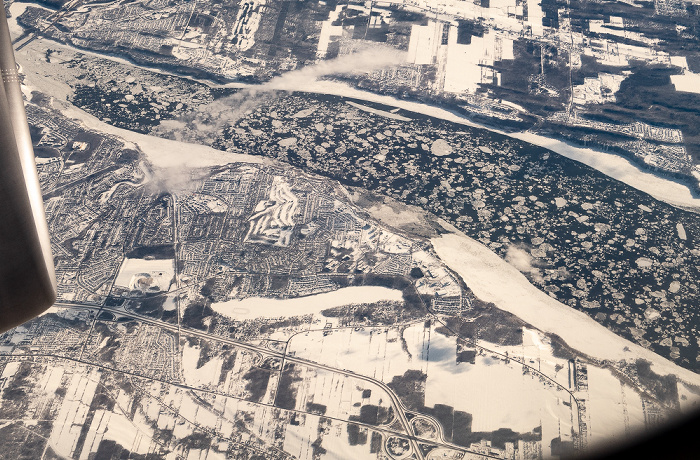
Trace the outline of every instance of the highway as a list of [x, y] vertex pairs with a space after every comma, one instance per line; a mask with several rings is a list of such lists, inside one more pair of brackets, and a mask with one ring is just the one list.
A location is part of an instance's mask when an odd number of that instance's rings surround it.
[[[420, 443], [457, 450], [461, 452], [480, 455], [486, 458], [499, 458], [470, 451], [469, 449], [446, 442], [444, 438], [438, 441], [416, 437], [406, 414], [406, 409], [403, 404], [393, 391], [385, 383], [351, 371], [336, 368], [297, 357], [290, 356], [283, 352], [279, 352], [233, 339], [219, 336], [165, 322], [113, 307], [89, 305], [66, 302], [59, 302], [55, 306], [66, 308], [78, 308], [98, 311], [96, 315], [104, 311], [120, 316], [129, 317], [147, 324], [167, 330], [176, 334], [186, 335], [220, 342], [247, 350], [265, 356], [277, 358], [281, 360], [338, 374], [363, 381], [379, 387], [385, 392], [390, 399], [395, 413], [402, 425], [404, 432], [392, 430], [386, 427], [376, 426], [354, 421], [337, 419], [337, 420], [364, 426], [376, 431], [380, 431], [408, 439], [417, 458], [424, 458], [423, 454], [418, 445]], [[216, 395], [231, 396], [214, 390], [207, 390], [164, 380], [162, 382], [196, 391], [201, 391]], [[105, 366], [100, 366], [114, 371], [121, 372], [138, 377], [147, 378], [134, 373]], [[97, 364], [84, 361], [80, 358], [75, 359], [52, 355], [58, 358], [69, 359], [91, 365]], [[277, 407], [270, 404], [252, 403], [272, 407]], [[293, 412], [306, 413], [308, 412], [292, 410]]]

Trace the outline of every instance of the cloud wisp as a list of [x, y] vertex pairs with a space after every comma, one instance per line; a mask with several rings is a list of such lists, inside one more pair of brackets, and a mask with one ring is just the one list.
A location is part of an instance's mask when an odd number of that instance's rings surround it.
[[542, 275], [540, 269], [536, 266], [536, 262], [533, 258], [530, 253], [521, 247], [510, 245], [506, 252], [505, 259], [508, 263], [517, 269], [522, 273], [526, 274], [532, 279], [536, 281], [542, 281]]
[[309, 85], [320, 78], [332, 75], [343, 75], [350, 76], [363, 74], [402, 64], [405, 60], [405, 53], [388, 46], [374, 46], [361, 49], [351, 54], [343, 55], [333, 59], [322, 61], [314, 65], [291, 71], [274, 78], [261, 86], [261, 90], [277, 90], [290, 91], [310, 89]]
[[[207, 105], [201, 106], [177, 119], [165, 120], [153, 131], [156, 136], [191, 144], [211, 145], [227, 126], [233, 125], [240, 119], [259, 107], [270, 103], [285, 93], [296, 91], [313, 91], [315, 82], [329, 76], [356, 76], [405, 63], [405, 53], [385, 45], [363, 46], [354, 52], [284, 73], [263, 84], [245, 87], [231, 96], [219, 99]], [[166, 167], [157, 168], [149, 186], [155, 191], [184, 192], [189, 191], [190, 184], [196, 174], [193, 168], [181, 165], [176, 168]]]
[[304, 91], [313, 91], [313, 83], [325, 77], [337, 75], [348, 76], [355, 76], [402, 64], [405, 60], [405, 52], [399, 51], [388, 46], [383, 45], [362, 48], [353, 53], [322, 61], [315, 64], [282, 74], [261, 85], [245, 88], [233, 95], [223, 98], [203, 107], [195, 113], [185, 117], [181, 120], [193, 128], [204, 133], [212, 133], [220, 131], [223, 127], [234, 123], [252, 110], [279, 97], [279, 92]]

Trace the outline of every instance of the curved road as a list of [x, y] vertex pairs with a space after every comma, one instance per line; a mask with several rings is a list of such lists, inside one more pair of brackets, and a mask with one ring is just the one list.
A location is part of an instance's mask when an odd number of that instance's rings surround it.
[[[336, 368], [300, 358], [289, 356], [285, 353], [276, 351], [228, 338], [209, 334], [204, 332], [164, 322], [117, 308], [104, 306], [86, 305], [76, 303], [60, 302], [55, 306], [69, 308], [80, 308], [92, 310], [96, 310], [98, 315], [103, 310], [114, 314], [133, 318], [147, 324], [165, 329], [176, 334], [180, 333], [210, 340], [218, 341], [264, 355], [267, 355], [305, 366], [312, 367], [334, 373], [361, 380], [381, 388], [391, 400], [395, 411], [406, 433], [397, 432], [390, 429], [348, 420], [338, 420], [348, 423], [352, 423], [364, 426], [376, 431], [389, 432], [394, 435], [406, 438], [411, 442], [412, 448], [419, 458], [424, 458], [418, 444], [419, 442], [460, 451], [464, 453], [476, 454], [486, 458], [497, 458], [499, 457], [482, 454], [444, 441], [438, 442], [427, 439], [416, 437], [406, 416], [406, 410], [403, 404], [392, 390], [385, 384], [372, 378], [346, 370]], [[228, 395], [212, 390], [205, 390], [171, 382], [163, 381], [167, 383], [198, 391], [202, 391], [229, 397]], [[101, 367], [136, 376], [143, 377], [137, 374], [105, 366]], [[70, 358], [55, 356], [64, 359], [70, 359], [92, 365], [96, 364]]]

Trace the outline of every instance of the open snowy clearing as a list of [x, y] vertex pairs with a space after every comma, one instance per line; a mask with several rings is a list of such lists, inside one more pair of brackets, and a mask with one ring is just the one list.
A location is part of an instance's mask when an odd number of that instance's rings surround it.
[[217, 387], [222, 369], [223, 360], [219, 357], [210, 360], [198, 368], [198, 364], [201, 353], [201, 348], [197, 346], [193, 346], [186, 344], [182, 350], [182, 359], [183, 375], [187, 384], [197, 387]]
[[119, 413], [99, 409], [95, 411], [85, 444], [88, 448], [82, 450], [80, 460], [88, 460], [89, 453], [97, 451], [100, 444], [103, 440], [111, 440], [128, 449], [133, 453], [145, 455], [149, 453], [152, 449], [152, 430], [146, 426], [139, 427], [124, 415]]
[[97, 389], [100, 376], [95, 368], [89, 371], [76, 371], [70, 378], [67, 391], [56, 416], [49, 438], [49, 444], [58, 455], [68, 457], [73, 455], [78, 442], [82, 426], [86, 421], [89, 407]]
[[522, 367], [514, 361], [506, 362], [486, 354], [475, 356], [475, 364], [463, 363], [456, 363], [454, 359], [455, 339], [437, 335], [431, 341], [431, 354], [448, 357], [453, 359], [436, 359], [434, 365], [430, 367], [426, 383], [425, 398], [425, 406], [432, 406], [449, 401], [454, 408], [472, 414], [473, 418], [471, 429], [475, 431], [493, 431], [503, 428], [508, 428], [521, 432], [529, 432], [539, 425], [542, 430], [542, 438], [545, 445], [554, 438], [559, 436], [559, 427], [562, 433], [570, 433], [572, 428], [570, 421], [573, 416], [568, 392], [542, 384], [538, 375], [523, 372]]
[[[426, 374], [425, 391], [425, 406], [432, 407], [439, 403], [451, 406], [456, 410], [467, 412], [473, 416], [471, 431], [493, 431], [503, 427], [522, 432], [529, 432], [537, 426], [541, 426], [543, 439], [547, 441], [559, 436], [559, 429], [565, 436], [570, 433], [572, 416], [569, 393], [563, 389], [542, 381], [537, 374], [523, 372], [521, 363], [513, 360], [506, 361], [503, 357], [486, 352], [480, 352], [473, 363], [457, 361], [457, 339], [436, 332], [437, 323], [426, 327], [422, 321], [401, 330], [390, 328], [350, 328], [328, 331], [320, 330], [297, 334], [289, 342], [288, 350], [300, 357], [331, 366], [350, 370], [388, 383], [408, 370], [416, 370]], [[566, 360], [552, 358], [565, 369]], [[552, 349], [542, 345], [543, 355]], [[517, 350], [512, 350], [511, 357], [519, 357]], [[538, 334], [528, 330], [523, 334]]]
[[133, 290], [139, 290], [143, 292], [152, 292], [167, 291], [174, 277], [174, 267], [172, 259], [158, 259], [154, 260], [138, 259], [127, 259], [123, 262], [118, 275], [115, 281], [115, 285]]
[[322, 310], [351, 304], [372, 303], [382, 301], [402, 301], [402, 291], [378, 286], [354, 286], [340, 289], [335, 291], [302, 297], [286, 299], [281, 299], [254, 297], [212, 303], [211, 308], [218, 313], [236, 320], [244, 320], [262, 317], [272, 318], [289, 317], [320, 313]]
[[696, 93], [700, 94], [700, 74], [694, 73], [686, 70], [684, 74], [678, 75], [670, 75], [671, 82], [675, 87], [677, 91], [686, 92]]
[[[486, 247], [454, 229], [455, 233], [431, 239], [434, 248], [439, 257], [452, 269], [460, 275], [477, 297], [517, 316], [542, 331], [557, 334], [570, 346], [583, 353], [598, 359], [614, 360], [642, 358], [652, 363], [654, 371], [660, 374], [674, 374], [685, 381], [696, 385], [700, 384], [700, 375], [676, 365], [670, 361], [640, 346], [618, 336], [585, 314], [555, 300], [529, 283], [525, 276]], [[453, 228], [446, 221], [443, 225]]]

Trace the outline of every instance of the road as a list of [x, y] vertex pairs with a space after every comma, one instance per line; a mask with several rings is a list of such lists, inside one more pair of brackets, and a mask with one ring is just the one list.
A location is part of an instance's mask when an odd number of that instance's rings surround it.
[[50, 23], [42, 29], [37, 31], [29, 31], [16, 39], [13, 43], [18, 51], [25, 47], [35, 39], [43, 34], [73, 9], [76, 8], [82, 4], [84, 0], [74, 0], [67, 3], [59, 10], [54, 12], [46, 19]]
[[[175, 325], [131, 312], [119, 308], [102, 306], [100, 311], [106, 311], [116, 315], [128, 316], [154, 326], [169, 330], [178, 334], [185, 334], [209, 340], [219, 341], [231, 345], [240, 347], [259, 354], [262, 360], [266, 356], [281, 359], [281, 369], [284, 369], [284, 362], [290, 362], [343, 375], [347, 377], [355, 378], [380, 387], [391, 399], [394, 410], [402, 424], [415, 452], [418, 452], [419, 458], [424, 458], [417, 442], [430, 442], [426, 439], [419, 438], [411, 439], [416, 436], [406, 415], [407, 409], [393, 391], [383, 382], [348, 370], [336, 368], [301, 358], [290, 356], [288, 352], [290, 342], [294, 337], [302, 332], [292, 335], [286, 342], [283, 352], [278, 351], [229, 338], [211, 334], [191, 328], [183, 328], [179, 323]], [[503, 360], [511, 360], [517, 362], [533, 374], [547, 381], [558, 389], [562, 390], [568, 394], [572, 403], [577, 407], [574, 413], [578, 414], [579, 401], [572, 391], [528, 363], [523, 359], [511, 357], [497, 351], [475, 344], [474, 347], [491, 354], [500, 356]], [[421, 414], [436, 423], [438, 427], [441, 446], [465, 452], [470, 451], [445, 440], [441, 424], [433, 417], [426, 414]], [[438, 322], [456, 337], [460, 336], [424, 304], [423, 305], [426, 311], [433, 320]], [[100, 307], [67, 302], [55, 304], [58, 306], [89, 309], [96, 310]], [[346, 329], [344, 326], [330, 329], [337, 330]]]
[[180, 351], [181, 327], [181, 319], [182, 315], [180, 301], [180, 297], [179, 293], [181, 288], [181, 284], [179, 271], [178, 250], [178, 211], [176, 194], [170, 192], [169, 197], [171, 202], [173, 242], [174, 256], [173, 255], [174, 265], [174, 276], [176, 287], [175, 292], [179, 292], [175, 297], [177, 324], [177, 350]]
[[[416, 436], [406, 415], [406, 408], [393, 391], [385, 383], [351, 371], [336, 368], [304, 359], [287, 355], [286, 352], [281, 352], [237, 340], [219, 336], [161, 321], [113, 307], [88, 305], [66, 302], [59, 302], [55, 306], [67, 308], [77, 308], [109, 312], [115, 315], [129, 317], [147, 324], [167, 330], [176, 334], [180, 333], [186, 335], [219, 342], [245, 349], [263, 356], [273, 357], [281, 360], [338, 374], [363, 381], [381, 388], [391, 400], [394, 411], [402, 425], [404, 432], [400, 432], [384, 427], [379, 427], [359, 422], [337, 419], [341, 421], [358, 424], [378, 431], [389, 432], [395, 435], [408, 439], [419, 458], [424, 458], [418, 444], [422, 443], [451, 449], [466, 453], [477, 454], [487, 458], [499, 458], [497, 457], [473, 452], [460, 446], [449, 443], [444, 440], [438, 441], [421, 438]], [[193, 390], [207, 392], [215, 395], [230, 396], [215, 390], [206, 390], [177, 383], [162, 381], [170, 384]], [[144, 378], [138, 374], [109, 367], [106, 368]], [[77, 361], [92, 365], [96, 364], [83, 361], [81, 357]], [[262, 404], [272, 407], [277, 407], [270, 404]], [[303, 413], [303, 411], [293, 411]]]

